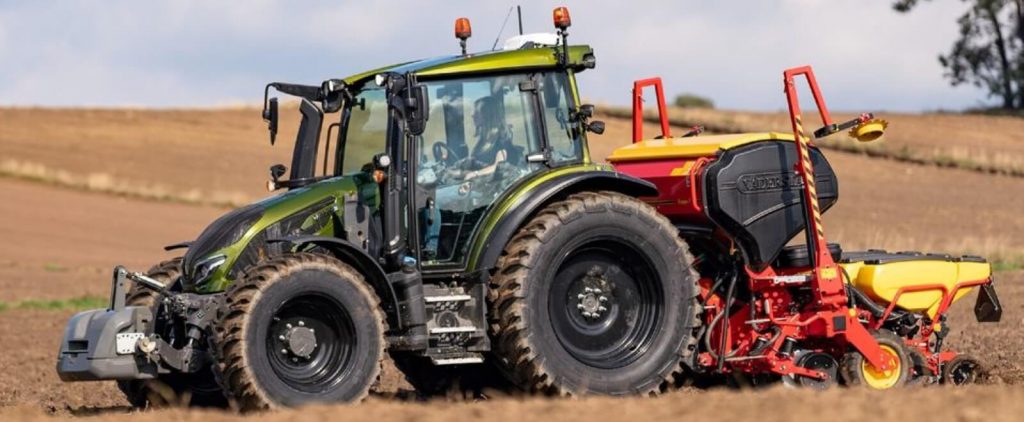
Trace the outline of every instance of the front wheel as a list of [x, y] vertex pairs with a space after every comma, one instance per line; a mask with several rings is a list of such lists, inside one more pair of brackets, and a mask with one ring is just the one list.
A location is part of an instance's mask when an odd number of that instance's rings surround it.
[[561, 395], [598, 394], [615, 395], [659, 393], [682, 368], [680, 363], [692, 355], [696, 341], [697, 277], [686, 245], [666, 218], [635, 198], [612, 192], [578, 193], [545, 208], [508, 243], [498, 266], [491, 297], [492, 333], [496, 341], [496, 354], [512, 381], [527, 390]]
[[271, 259], [255, 267], [227, 291], [216, 328], [218, 333], [222, 378], [241, 409], [247, 411], [296, 406], [316, 402], [353, 402], [363, 399], [378, 378], [384, 353], [384, 319], [377, 298], [361, 276], [351, 267], [331, 257], [308, 253], [295, 253]]

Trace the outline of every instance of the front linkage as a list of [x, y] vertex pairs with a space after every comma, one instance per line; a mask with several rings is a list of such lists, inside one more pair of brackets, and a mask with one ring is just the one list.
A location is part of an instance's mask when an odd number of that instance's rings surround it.
[[[193, 374], [209, 367], [213, 361], [211, 353], [212, 325], [223, 297], [221, 294], [205, 295], [171, 292], [169, 286], [142, 273], [127, 271], [122, 265], [114, 268], [110, 306], [106, 309], [98, 309], [81, 312], [72, 317], [67, 326], [60, 348], [57, 367], [60, 378], [65, 381], [128, 380], [154, 380], [158, 375], [174, 372]], [[127, 279], [157, 293], [157, 303], [153, 310], [145, 306], [125, 306]], [[154, 309], [159, 310], [154, 316]]]

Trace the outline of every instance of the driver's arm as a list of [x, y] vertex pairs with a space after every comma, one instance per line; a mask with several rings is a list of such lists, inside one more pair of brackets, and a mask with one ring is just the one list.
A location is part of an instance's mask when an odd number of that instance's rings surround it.
[[469, 180], [481, 176], [485, 176], [493, 174], [500, 163], [505, 161], [507, 153], [505, 149], [500, 149], [502, 150], [497, 151], [495, 156], [495, 160], [493, 164], [484, 167], [478, 170], [467, 172], [465, 175], [465, 180]]

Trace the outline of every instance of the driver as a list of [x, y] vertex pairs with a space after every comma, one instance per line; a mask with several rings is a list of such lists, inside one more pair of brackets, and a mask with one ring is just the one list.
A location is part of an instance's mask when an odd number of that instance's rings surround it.
[[474, 135], [476, 142], [469, 157], [455, 161], [447, 147], [441, 142], [435, 143], [433, 147], [435, 162], [433, 172], [439, 185], [444, 185], [459, 181], [463, 182], [455, 196], [450, 190], [436, 189], [433, 207], [429, 205], [422, 213], [426, 229], [424, 239], [423, 254], [430, 259], [436, 257], [441, 226], [441, 208], [467, 195], [472, 196], [489, 187], [485, 185], [471, 189], [470, 181], [476, 179], [481, 183], [489, 183], [495, 180], [494, 176], [500, 165], [509, 160], [509, 155], [515, 151], [511, 142], [512, 136], [501, 109], [498, 96], [486, 96], [475, 101], [472, 117], [475, 129]]

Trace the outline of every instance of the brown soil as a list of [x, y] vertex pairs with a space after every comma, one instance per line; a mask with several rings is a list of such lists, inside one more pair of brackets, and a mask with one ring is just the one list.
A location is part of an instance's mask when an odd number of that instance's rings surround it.
[[[78, 415], [99, 412], [127, 412], [126, 404], [112, 382], [92, 383], [61, 383], [54, 372], [54, 358], [64, 324], [71, 311], [10, 310], [0, 313], [0, 344], [17, 345], [0, 355], [0, 398], [0, 418], [5, 413], [22, 417], [43, 414]], [[858, 391], [842, 390], [843, 401], [852, 401], [865, 408], [874, 401], [914, 395], [914, 408], [927, 409], [917, 403], [940, 403], [947, 400], [980, 402], [993, 400], [1001, 406], [1006, 394], [1024, 394], [1024, 338], [1019, 333], [1019, 324], [1024, 324], [1024, 272], [999, 273], [998, 288], [1005, 309], [1002, 322], [997, 324], [980, 324], [974, 321], [972, 311], [973, 297], [966, 297], [952, 309], [950, 320], [953, 331], [948, 340], [951, 349], [971, 354], [983, 362], [988, 372], [983, 381], [987, 387], [961, 390], [934, 387], [921, 391], [912, 390], [881, 395]], [[797, 405], [779, 405], [775, 401], [783, 398], [804, 404], [815, 401], [807, 398], [837, 398], [839, 393], [818, 394], [805, 391], [774, 390], [753, 394], [718, 391], [704, 393], [688, 390], [674, 393], [660, 400], [637, 398], [617, 400], [598, 399], [581, 401], [532, 399], [525, 401], [502, 399], [494, 403], [499, 407], [526, 413], [519, 416], [548, 411], [556, 412], [548, 416], [559, 419], [582, 420], [576, 412], [592, 412], [591, 405], [602, 410], [596, 414], [622, 411], [621, 407], [632, 409], [645, 419], [686, 409], [685, 414], [704, 417], [718, 416], [720, 412], [753, 412], [764, 408], [790, 415], [800, 415], [803, 410]], [[432, 404], [426, 407], [400, 403], [390, 397], [395, 393], [408, 388], [394, 368], [388, 366], [373, 402], [354, 408], [319, 409], [312, 412], [343, 412], [368, 418], [382, 411], [379, 416], [394, 420], [407, 418], [415, 408], [425, 420], [434, 420], [445, 414], [469, 416], [483, 411], [480, 404]], [[149, 415], [181, 417], [177, 412], [156, 412]], [[885, 410], [899, 416], [909, 414], [897, 407]], [[496, 411], [488, 416], [506, 420], [502, 412]], [[997, 417], [1011, 409], [994, 407]], [[10, 405], [23, 410], [4, 409]], [[848, 417], [860, 415], [837, 412]], [[273, 417], [285, 417], [290, 413], [286, 412]], [[953, 411], [967, 411], [958, 407]]]

